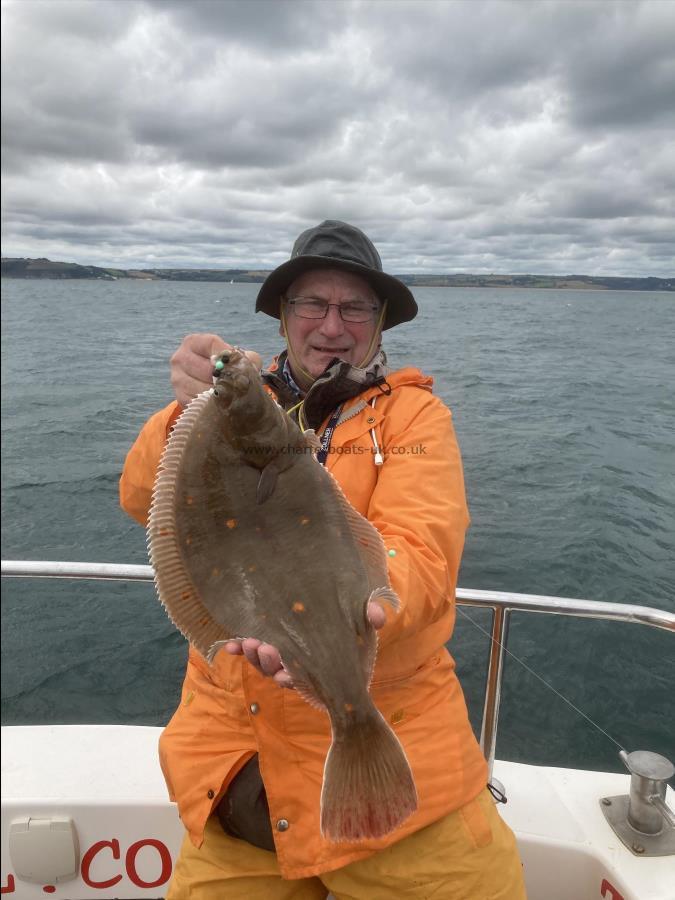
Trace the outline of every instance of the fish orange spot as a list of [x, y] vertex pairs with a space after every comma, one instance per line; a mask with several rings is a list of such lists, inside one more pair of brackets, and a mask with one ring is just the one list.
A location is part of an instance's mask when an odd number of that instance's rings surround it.
[[350, 703], [345, 703], [344, 706], [344, 710], [349, 713], [353, 712], [354, 710], [354, 706]]
[[192, 538], [191, 536], [187, 536], [185, 540], [186, 545], [190, 545], [192, 542]]
[[218, 568], [213, 568], [212, 571], [212, 577], [216, 577], [221, 574], [221, 570]]
[[184, 591], [181, 595], [181, 600], [185, 601], [190, 599], [192, 595], [192, 591]]
[[363, 646], [365, 642], [364, 643], [364, 638], [360, 635], [358, 635], [356, 639], [357, 645], [359, 646]]
[[237, 520], [233, 518], [229, 518], [231, 519], [226, 520], [226, 524], [229, 529], [234, 529], [237, 525]]
[[205, 617], [200, 620], [200, 624], [203, 626], [204, 626], [208, 625], [209, 621], [209, 619]]
[[295, 613], [300, 613], [305, 611], [305, 607], [303, 603], [302, 603], [298, 601], [293, 604], [292, 609]]
[[170, 536], [174, 533], [169, 529], [160, 529], [158, 534], [162, 537]]
[[308, 516], [302, 516], [300, 520], [300, 524], [304, 526], [305, 525], [309, 524], [310, 520]]
[[370, 542], [366, 539], [362, 538], [359, 538], [358, 541], [361, 545], [368, 547], [370, 546]]
[[192, 496], [188, 496], [187, 498], [186, 496], [186, 501], [187, 505], [191, 505], [194, 503], [194, 499]]
[[256, 571], [256, 566], [254, 565], [252, 565], [248, 567], [247, 571], [250, 573], [252, 573]]

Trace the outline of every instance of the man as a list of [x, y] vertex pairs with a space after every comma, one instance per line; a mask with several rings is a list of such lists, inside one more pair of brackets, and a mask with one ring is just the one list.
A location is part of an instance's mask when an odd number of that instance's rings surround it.
[[[486, 788], [487, 768], [473, 734], [451, 656], [445, 648], [454, 624], [454, 592], [468, 519], [460, 457], [448, 409], [431, 392], [432, 380], [411, 366], [391, 372], [380, 346], [382, 331], [414, 318], [418, 306], [405, 284], [384, 273], [376, 248], [359, 228], [329, 220], [299, 236], [290, 259], [270, 274], [258, 294], [256, 309], [277, 318], [287, 347], [263, 378], [277, 398], [304, 428], [314, 428], [322, 442], [317, 458], [333, 473], [351, 504], [378, 529], [388, 550], [390, 583], [402, 602], [398, 615], [388, 615], [375, 603], [367, 614], [379, 633], [378, 657], [371, 687], [372, 698], [403, 744], [418, 791], [418, 810], [389, 835], [357, 843], [333, 844], [323, 839], [319, 826], [319, 802], [324, 760], [331, 739], [327, 715], [305, 703], [292, 688], [276, 649], [249, 636], [242, 642], [231, 641], [211, 666], [191, 647], [181, 704], [161, 737], [159, 759], [187, 832], [171, 885], [168, 900], [231, 898], [325, 898], [330, 890], [336, 898], [467, 898], [524, 898], [522, 873], [513, 835], [502, 821]], [[146, 521], [156, 469], [167, 435], [189, 399], [211, 386], [212, 355], [229, 345], [216, 335], [190, 335], [173, 356], [171, 378], [176, 401], [148, 420], [128, 456], [121, 482], [121, 504], [135, 519]]]

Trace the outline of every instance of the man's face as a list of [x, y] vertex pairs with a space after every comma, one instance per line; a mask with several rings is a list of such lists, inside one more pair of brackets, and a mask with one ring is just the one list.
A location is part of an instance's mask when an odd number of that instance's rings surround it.
[[[371, 356], [379, 344], [379, 337], [371, 344], [377, 329], [378, 311], [374, 312], [369, 321], [361, 323], [344, 322], [336, 306], [330, 306], [324, 319], [309, 319], [296, 316], [292, 305], [285, 304], [286, 338], [301, 366], [315, 379], [322, 373], [332, 358], [337, 357], [355, 366], [362, 366], [369, 361], [365, 357], [371, 347]], [[320, 269], [307, 272], [295, 281], [286, 292], [286, 299], [309, 298], [339, 305], [363, 300], [380, 308], [381, 304], [377, 296], [366, 280], [355, 274], [333, 269]], [[283, 325], [279, 331], [283, 337]]]

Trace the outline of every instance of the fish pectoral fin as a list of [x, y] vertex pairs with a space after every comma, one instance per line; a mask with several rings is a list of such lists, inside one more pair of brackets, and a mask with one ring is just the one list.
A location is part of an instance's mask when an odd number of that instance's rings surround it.
[[271, 497], [275, 490], [279, 474], [286, 469], [289, 465], [288, 461], [280, 454], [275, 457], [262, 469], [257, 488], [256, 497], [257, 504], [263, 504]]
[[278, 475], [278, 470], [271, 462], [262, 470], [257, 488], [256, 497], [257, 504], [262, 504], [271, 497], [276, 486]]
[[398, 596], [390, 586], [386, 586], [376, 589], [372, 592], [367, 602], [387, 603], [394, 612], [398, 612], [400, 608], [400, 601]]

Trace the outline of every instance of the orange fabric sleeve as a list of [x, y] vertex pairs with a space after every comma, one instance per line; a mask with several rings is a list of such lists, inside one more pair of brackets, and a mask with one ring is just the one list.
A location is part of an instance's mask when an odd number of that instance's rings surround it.
[[433, 628], [438, 644], [449, 638], [454, 622], [455, 589], [469, 516], [466, 503], [461, 459], [449, 409], [437, 398], [428, 393], [412, 389], [416, 395], [407, 397], [409, 404], [407, 419], [388, 426], [385, 416], [383, 434], [385, 460], [369, 505], [367, 517], [379, 531], [390, 554], [388, 559], [391, 584], [401, 600], [401, 609], [380, 632], [380, 644], [384, 646], [410, 638], [420, 642], [420, 632]]
[[169, 434], [182, 411], [178, 403], [174, 401], [153, 415], [145, 424], [127, 455], [119, 484], [120, 504], [123, 510], [145, 527], [146, 525], [151, 503], [153, 487], [158, 466]]

